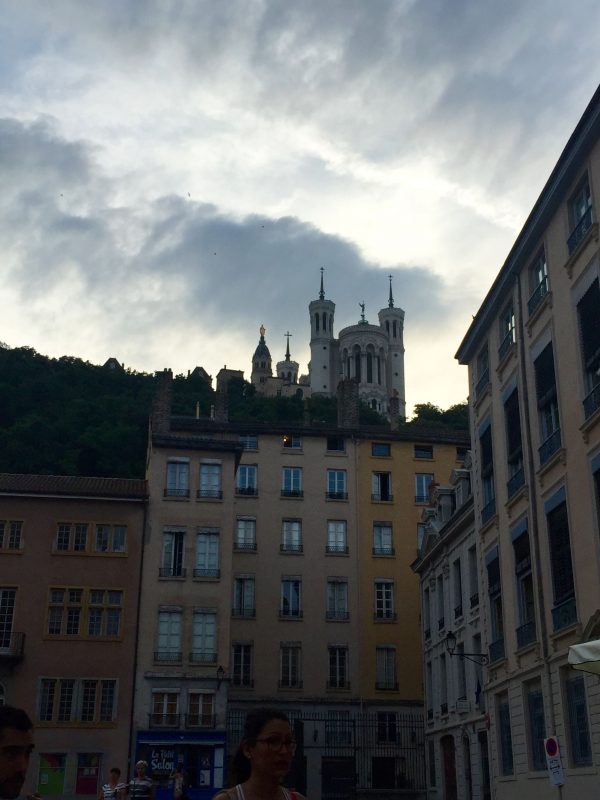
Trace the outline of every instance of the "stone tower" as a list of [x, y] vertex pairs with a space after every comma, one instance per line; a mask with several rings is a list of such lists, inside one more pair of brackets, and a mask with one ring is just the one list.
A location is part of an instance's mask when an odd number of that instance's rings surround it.
[[270, 352], [265, 341], [265, 329], [263, 325], [260, 326], [260, 339], [252, 359], [252, 364], [251, 383], [258, 388], [260, 385], [265, 383], [267, 379], [272, 377], [272, 361]]
[[310, 348], [311, 352], [310, 373], [311, 394], [323, 394], [329, 396], [335, 393], [339, 376], [339, 368], [337, 364], [337, 344], [333, 332], [335, 305], [331, 300], [325, 299], [323, 280], [323, 268], [321, 268], [321, 279], [319, 297], [309, 303], [309, 310], [311, 330]]
[[406, 418], [404, 363], [404, 355], [405, 349], [403, 343], [404, 310], [395, 307], [392, 291], [392, 275], [388, 277], [390, 282], [388, 306], [380, 310], [378, 316], [381, 329], [386, 333], [388, 341], [388, 355], [386, 367], [386, 382], [388, 397], [398, 399], [398, 413], [401, 418]]

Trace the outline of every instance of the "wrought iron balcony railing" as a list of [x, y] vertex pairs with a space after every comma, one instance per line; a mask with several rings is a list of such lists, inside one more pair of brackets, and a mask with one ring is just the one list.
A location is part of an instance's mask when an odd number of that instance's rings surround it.
[[593, 222], [592, 207], [590, 206], [581, 218], [569, 236], [567, 242], [569, 256], [572, 255], [579, 245], [591, 227]]
[[561, 432], [559, 427], [540, 445], [538, 453], [539, 452], [540, 465], [542, 465], [548, 461], [561, 447]]
[[600, 406], [600, 382], [592, 390], [583, 401], [585, 419], [588, 419]]
[[546, 275], [534, 290], [528, 301], [528, 311], [530, 316], [534, 313], [548, 292], [548, 279]]
[[501, 660], [505, 658], [505, 650], [504, 639], [505, 638], [501, 637], [489, 645], [489, 657], [490, 663], [496, 662]]
[[552, 610], [553, 626], [555, 631], [561, 630], [573, 624], [577, 621], [577, 612], [576, 601], [574, 597], [572, 597], [555, 606]]
[[536, 641], [536, 628], [535, 621], [530, 621], [520, 626], [516, 629], [517, 645], [520, 648], [524, 647]]
[[525, 481], [524, 474], [524, 470], [522, 467], [516, 471], [507, 482], [507, 494], [508, 498], [513, 497], [518, 490], [523, 486]]

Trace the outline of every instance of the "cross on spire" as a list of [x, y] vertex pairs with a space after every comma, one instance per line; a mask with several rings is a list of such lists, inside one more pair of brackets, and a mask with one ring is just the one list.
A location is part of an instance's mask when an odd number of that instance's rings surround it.
[[290, 360], [289, 339], [292, 335], [289, 331], [284, 334], [284, 335], [287, 339], [286, 352], [286, 361]]
[[388, 304], [389, 308], [393, 308], [394, 306], [394, 301], [392, 293], [392, 277], [393, 277], [390, 273], [389, 278], [390, 285], [389, 288], [389, 299]]
[[322, 266], [320, 269], [321, 274], [320, 285], [319, 299], [322, 300], [325, 298], [323, 279], [324, 268]]

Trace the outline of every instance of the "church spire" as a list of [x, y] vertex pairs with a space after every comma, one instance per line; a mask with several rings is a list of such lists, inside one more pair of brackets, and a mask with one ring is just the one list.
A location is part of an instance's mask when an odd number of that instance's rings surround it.
[[390, 282], [389, 291], [389, 296], [388, 307], [390, 308], [394, 308], [394, 301], [392, 293], [392, 276], [391, 274], [387, 277], [389, 277], [389, 284]]
[[283, 335], [287, 338], [286, 353], [286, 361], [290, 361], [290, 357], [289, 342], [289, 337], [293, 335], [288, 332], [287, 333]]
[[321, 274], [320, 285], [319, 299], [322, 300], [325, 298], [323, 279], [324, 268], [322, 266], [320, 269]]

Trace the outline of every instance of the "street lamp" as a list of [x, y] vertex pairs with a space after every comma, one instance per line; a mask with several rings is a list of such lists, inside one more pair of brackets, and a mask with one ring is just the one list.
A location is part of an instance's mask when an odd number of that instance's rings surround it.
[[217, 691], [218, 691], [225, 677], [225, 671], [221, 664], [219, 666], [216, 673], [217, 677]]
[[481, 653], [466, 653], [462, 652], [456, 653], [457, 637], [453, 631], [449, 631], [446, 636], [445, 641], [445, 645], [450, 657], [456, 656], [479, 664], [486, 667], [489, 663], [489, 659], [488, 655]]

